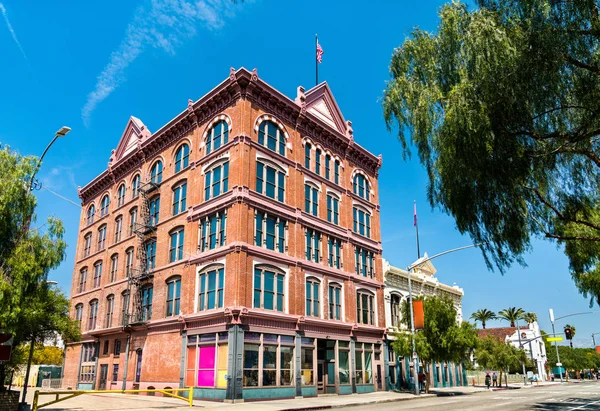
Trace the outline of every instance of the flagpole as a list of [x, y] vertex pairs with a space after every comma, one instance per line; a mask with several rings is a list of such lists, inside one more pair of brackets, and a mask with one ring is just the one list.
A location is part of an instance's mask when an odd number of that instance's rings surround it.
[[316, 81], [315, 85], [318, 85], [318, 64], [319, 64], [318, 60], [316, 56], [318, 44], [318, 34], [316, 34], [315, 37], [315, 55], [316, 73]]
[[420, 258], [420, 245], [419, 241], [418, 222], [416, 208], [416, 200], [414, 200], [414, 224], [416, 231], [416, 243], [417, 247], [418, 259]]

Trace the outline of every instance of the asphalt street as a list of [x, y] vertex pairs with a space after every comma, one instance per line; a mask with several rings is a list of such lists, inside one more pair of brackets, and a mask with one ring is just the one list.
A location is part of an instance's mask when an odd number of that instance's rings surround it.
[[501, 410], [519, 411], [524, 410], [554, 410], [558, 411], [593, 410], [600, 410], [600, 383], [581, 383], [579, 384], [570, 384], [524, 389], [484, 392], [471, 395], [460, 395], [448, 397], [440, 397], [388, 403], [372, 404], [356, 407], [347, 407], [343, 410], [361, 411], [409, 410], [434, 409], [470, 411], [484, 410], [488, 411]]

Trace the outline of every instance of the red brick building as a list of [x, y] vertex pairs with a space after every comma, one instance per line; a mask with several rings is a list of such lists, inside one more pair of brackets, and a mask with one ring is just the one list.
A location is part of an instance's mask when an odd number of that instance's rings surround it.
[[228, 400], [308, 396], [326, 392], [343, 394], [384, 389], [384, 357], [382, 348], [385, 326], [377, 175], [382, 160], [355, 143], [350, 121], [345, 121], [326, 82], [306, 91], [299, 86], [296, 98], [291, 100], [258, 78], [257, 73], [240, 69], [195, 103], [190, 100], [186, 110], [152, 134], [139, 119], [131, 117], [108, 165], [108, 169], [79, 191], [83, 206], [71, 294], [74, 317], [82, 322], [83, 342], [69, 345], [65, 365], [65, 381], [72, 386], [97, 389], [195, 387], [195, 397]]

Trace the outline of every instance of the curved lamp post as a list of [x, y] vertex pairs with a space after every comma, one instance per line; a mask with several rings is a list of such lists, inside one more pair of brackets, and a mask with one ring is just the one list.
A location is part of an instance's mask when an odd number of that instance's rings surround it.
[[54, 137], [52, 141], [48, 145], [43, 152], [38, 161], [38, 163], [31, 177], [29, 185], [29, 190], [32, 191], [35, 189], [41, 189], [41, 184], [39, 181], [35, 180], [35, 176], [39, 170], [43, 159], [47, 152], [54, 143], [58, 138], [66, 136], [71, 130], [71, 128], [67, 126], [63, 126], [56, 132]]

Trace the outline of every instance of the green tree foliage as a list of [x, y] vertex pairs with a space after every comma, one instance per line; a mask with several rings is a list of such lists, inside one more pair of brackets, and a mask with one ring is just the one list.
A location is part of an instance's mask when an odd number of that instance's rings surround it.
[[472, 314], [470, 318], [476, 321], [480, 321], [483, 329], [487, 328], [486, 327], [486, 323], [490, 320], [493, 320], [497, 318], [496, 314], [494, 312], [487, 309], [480, 309], [478, 310]]
[[429, 176], [428, 195], [430, 203], [453, 216], [460, 232], [469, 234], [476, 243], [480, 243], [489, 267], [496, 265], [503, 272], [514, 260], [524, 264], [523, 256], [536, 236], [556, 241], [564, 247], [575, 283], [583, 294], [600, 304], [600, 142], [600, 21], [597, 2], [593, 0], [567, 1], [535, 0], [476, 0], [478, 8], [471, 10], [463, 3], [455, 2], [441, 7], [438, 31], [431, 33], [416, 29], [394, 53], [390, 65], [391, 79], [384, 92], [383, 109], [388, 128], [397, 127], [405, 156], [410, 154], [409, 139], [413, 142]]
[[510, 327], [515, 327], [517, 321], [524, 318], [525, 312], [522, 308], [510, 307], [500, 311], [499, 310], [498, 317], [507, 321], [510, 322]]
[[[61, 366], [63, 361], [64, 350], [55, 346], [44, 346], [42, 342], [35, 343], [32, 360], [32, 364], [37, 365], [54, 365]], [[11, 354], [17, 358], [15, 366], [16, 365], [26, 364], [29, 354], [29, 345], [21, 345]]]
[[477, 347], [475, 352], [477, 364], [484, 369], [496, 370], [500, 371], [499, 379], [502, 383], [502, 377], [504, 372], [508, 373], [512, 370], [517, 370], [521, 363], [526, 361], [526, 352], [522, 349], [518, 349], [509, 343], [504, 342], [490, 336], [478, 340]]
[[[477, 340], [476, 332], [472, 324], [465, 322], [458, 324], [457, 319], [457, 313], [451, 300], [444, 297], [431, 296], [424, 298], [424, 329], [417, 332], [415, 340], [417, 353], [423, 364], [423, 368], [426, 375], [426, 392], [429, 392], [429, 372], [427, 372], [428, 365], [439, 362], [452, 362], [459, 363], [468, 358], [469, 351], [474, 348]], [[398, 355], [412, 357], [412, 339], [410, 334], [406, 332], [395, 333], [396, 339], [392, 344], [393, 349]], [[406, 315], [407, 306], [403, 306], [403, 320], [410, 329], [410, 315]]]
[[573, 325], [567, 324], [564, 327], [564, 329], [569, 329], [571, 332], [571, 338], [574, 338], [576, 331], [576, 329]]
[[523, 319], [529, 324], [531, 324], [537, 321], [537, 314], [533, 312], [528, 312], [523, 315]]

